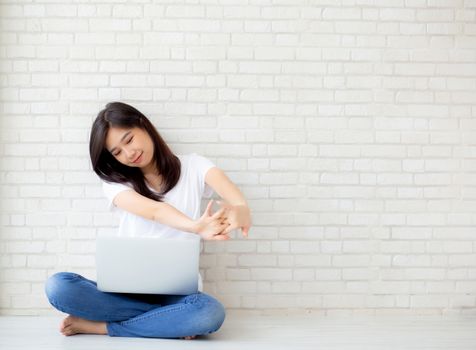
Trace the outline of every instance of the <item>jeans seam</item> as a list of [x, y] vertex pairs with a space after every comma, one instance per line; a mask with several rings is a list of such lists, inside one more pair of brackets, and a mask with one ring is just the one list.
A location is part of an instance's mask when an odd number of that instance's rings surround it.
[[139, 315], [131, 319], [123, 321], [120, 321], [120, 324], [125, 326], [133, 324], [140, 321], [143, 321], [156, 316], [163, 313], [167, 313], [179, 311], [185, 309], [185, 305], [197, 305], [201, 307], [206, 304], [210, 304], [210, 301], [206, 300], [199, 300], [202, 298], [199, 298], [197, 294], [194, 298], [192, 302], [187, 302], [180, 304], [176, 304], [174, 308], [170, 308], [166, 310], [161, 309], [157, 310], [149, 315], [143, 316]]
[[[62, 312], [70, 314], [74, 316], [78, 315], [78, 313], [73, 310], [73, 309], [69, 307], [57, 302], [55, 299], [51, 298], [50, 300], [49, 298], [50, 303], [58, 310]], [[108, 314], [104, 316], [107, 319], [113, 318], [117, 318], [117, 315], [111, 316], [113, 315]], [[83, 316], [77, 316], [83, 318], [85, 317]], [[108, 321], [103, 321], [106, 322], [110, 322]], [[116, 322], [118, 321], [114, 321], [112, 322]], [[123, 321], [119, 321], [117, 322], [121, 322]], [[71, 312], [72, 310], [74, 311], [72, 312]]]
[[174, 308], [170, 308], [166, 310], [157, 310], [149, 315], [144, 316], [140, 315], [137, 316], [131, 319], [123, 321], [120, 321], [120, 324], [125, 326], [133, 324], [139, 321], [143, 321], [156, 316], [160, 314], [163, 314], [178, 311], [185, 309], [185, 307], [180, 305], [181, 306], [177, 306]]

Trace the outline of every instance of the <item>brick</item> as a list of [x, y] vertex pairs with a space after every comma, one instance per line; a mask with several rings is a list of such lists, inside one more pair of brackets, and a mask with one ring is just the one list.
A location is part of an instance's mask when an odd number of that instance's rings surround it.
[[269, 268], [265, 269], [261, 268], [251, 268], [251, 280], [257, 280], [261, 281], [266, 280], [274, 280], [272, 281], [281, 280], [288, 281], [292, 279], [292, 269], [275, 268], [273, 269]]
[[444, 308], [448, 306], [448, 297], [446, 296], [440, 296], [414, 295], [410, 297], [411, 299], [411, 305], [412, 307], [423, 308], [428, 308], [433, 307], [440, 308]]

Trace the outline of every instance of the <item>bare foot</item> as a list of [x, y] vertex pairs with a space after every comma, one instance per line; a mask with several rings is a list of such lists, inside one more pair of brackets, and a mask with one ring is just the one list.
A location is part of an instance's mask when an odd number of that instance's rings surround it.
[[60, 327], [60, 332], [66, 336], [70, 336], [76, 334], [100, 334], [107, 335], [107, 330], [106, 323], [102, 322], [92, 321], [69, 315], [61, 322]]
[[196, 337], [196, 336], [188, 336], [181, 339], [190, 340], [197, 338]]

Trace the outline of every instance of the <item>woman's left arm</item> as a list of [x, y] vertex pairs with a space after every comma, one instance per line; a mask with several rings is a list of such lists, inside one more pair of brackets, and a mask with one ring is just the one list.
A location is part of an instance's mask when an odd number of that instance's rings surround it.
[[251, 226], [251, 216], [247, 201], [239, 189], [227, 176], [222, 170], [214, 166], [213, 168], [209, 169], [205, 176], [205, 182], [226, 202], [220, 202], [220, 206], [227, 208], [227, 217], [229, 225], [227, 229], [222, 234], [227, 234], [237, 228], [241, 228], [243, 236], [248, 236], [248, 233]]

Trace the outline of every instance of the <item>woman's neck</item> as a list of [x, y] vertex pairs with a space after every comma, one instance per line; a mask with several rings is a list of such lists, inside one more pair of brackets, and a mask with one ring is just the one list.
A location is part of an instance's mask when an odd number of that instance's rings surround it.
[[143, 174], [145, 177], [158, 175], [160, 174], [155, 164], [152, 163], [154, 162], [152, 162], [147, 165], [141, 168], [141, 170]]
[[162, 177], [157, 169], [156, 165], [151, 162], [151, 163], [141, 168], [141, 170], [147, 183], [153, 188], [158, 191], [159, 191], [162, 183]]
[[162, 188], [163, 179], [159, 172], [157, 171], [155, 167], [149, 169], [145, 171], [145, 169], [142, 170], [145, 179], [149, 186], [153, 188], [156, 192], [161, 192]]

